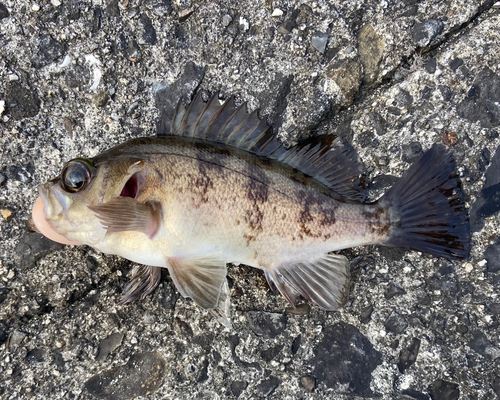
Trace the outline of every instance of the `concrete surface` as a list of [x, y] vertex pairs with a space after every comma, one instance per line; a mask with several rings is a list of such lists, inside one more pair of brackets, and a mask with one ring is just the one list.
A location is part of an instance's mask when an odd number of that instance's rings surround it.
[[[0, 0], [0, 302], [0, 398], [9, 399], [345, 399], [375, 398], [405, 400], [493, 399], [500, 397], [500, 258], [500, 3], [486, 0], [317, 1], [311, 2], [255, 0], [205, 2], [190, 0]], [[306, 304], [291, 313], [282, 297], [270, 291], [261, 272], [242, 266], [229, 268], [234, 330], [230, 331], [176, 293], [166, 272], [161, 287], [146, 300], [125, 306], [117, 305], [132, 264], [126, 260], [99, 254], [89, 248], [58, 245], [26, 231], [25, 223], [37, 194], [36, 186], [56, 176], [65, 161], [77, 156], [92, 156], [129, 138], [157, 134], [180, 95], [188, 97], [200, 89], [232, 96], [265, 114], [287, 144], [316, 134], [337, 134], [349, 140], [365, 162], [373, 198], [380, 196], [431, 143], [444, 143], [457, 158], [474, 230], [471, 259], [455, 263], [410, 251], [377, 247], [354, 248], [343, 252], [352, 262], [353, 287], [347, 306], [338, 312], [327, 312]]]

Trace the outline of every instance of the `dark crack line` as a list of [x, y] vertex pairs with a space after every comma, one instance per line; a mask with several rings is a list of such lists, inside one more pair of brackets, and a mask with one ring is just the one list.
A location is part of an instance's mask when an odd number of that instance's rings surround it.
[[391, 71], [385, 76], [379, 84], [371, 85], [366, 85], [362, 84], [352, 104], [340, 107], [336, 114], [337, 118], [341, 113], [348, 111], [352, 111], [352, 107], [356, 108], [364, 103], [366, 99], [370, 97], [380, 89], [392, 86], [395, 76], [402, 68], [409, 69], [414, 61], [416, 56], [420, 56], [427, 55], [432, 56], [436, 54], [438, 50], [447, 45], [452, 39], [457, 38], [469, 31], [471, 27], [477, 26], [481, 21], [478, 20], [485, 14], [491, 10], [497, 0], [487, 0], [478, 8], [477, 12], [466, 21], [459, 25], [451, 28], [448, 32], [444, 34], [442, 39], [430, 46], [423, 47], [417, 46], [413, 52], [408, 56], [403, 56], [401, 62]]

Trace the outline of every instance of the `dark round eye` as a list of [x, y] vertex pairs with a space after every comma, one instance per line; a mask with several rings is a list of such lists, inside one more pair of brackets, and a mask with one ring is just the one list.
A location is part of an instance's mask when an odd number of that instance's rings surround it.
[[83, 189], [91, 182], [92, 176], [93, 168], [89, 161], [81, 159], [75, 159], [68, 162], [63, 169], [61, 176], [62, 183], [65, 189], [69, 192], [77, 192]]

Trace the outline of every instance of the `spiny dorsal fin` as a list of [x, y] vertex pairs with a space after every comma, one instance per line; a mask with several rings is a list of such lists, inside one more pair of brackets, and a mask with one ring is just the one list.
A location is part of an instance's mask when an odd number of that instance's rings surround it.
[[270, 158], [287, 164], [314, 178], [340, 195], [347, 199], [361, 201], [365, 199], [364, 190], [361, 186], [359, 177], [363, 172], [363, 167], [353, 147], [341, 139], [328, 135], [308, 139], [297, 146], [287, 149], [283, 145], [273, 133], [271, 126], [263, 119], [258, 118], [258, 109], [249, 114], [246, 109], [246, 103], [236, 109], [233, 96], [221, 105], [217, 93], [207, 102], [203, 102], [201, 90], [187, 108], [179, 101], [171, 125], [170, 134], [207, 140], [233, 146], [260, 156]]

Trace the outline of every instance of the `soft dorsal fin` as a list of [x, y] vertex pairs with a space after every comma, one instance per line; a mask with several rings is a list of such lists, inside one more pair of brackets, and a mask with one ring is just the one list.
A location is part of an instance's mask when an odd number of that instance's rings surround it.
[[258, 109], [249, 114], [246, 110], [246, 104], [235, 108], [233, 96], [221, 104], [218, 98], [218, 92], [208, 102], [204, 102], [200, 91], [191, 103], [186, 108], [179, 100], [171, 125], [170, 134], [188, 137], [192, 137], [230, 145], [249, 152], [285, 163], [314, 178], [346, 199], [355, 200], [364, 200], [366, 196], [364, 190], [361, 186], [359, 177], [363, 172], [363, 167], [353, 147], [346, 142], [334, 136], [326, 135], [309, 139], [290, 149], [286, 149], [273, 132], [271, 126], [263, 119], [258, 118]]

